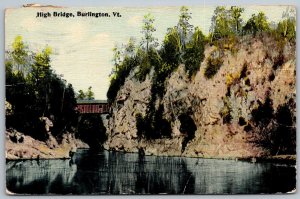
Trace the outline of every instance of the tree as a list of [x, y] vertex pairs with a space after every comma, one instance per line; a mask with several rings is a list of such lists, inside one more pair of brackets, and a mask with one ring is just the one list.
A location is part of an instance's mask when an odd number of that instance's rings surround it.
[[233, 34], [233, 32], [231, 28], [230, 16], [230, 12], [223, 6], [217, 6], [215, 10], [211, 20], [211, 24], [210, 31], [212, 35], [212, 40], [216, 40], [218, 39], [227, 37]]
[[164, 63], [166, 63], [166, 67], [175, 68], [178, 66], [180, 60], [181, 46], [182, 48], [180, 36], [178, 31], [177, 28], [173, 27], [175, 28], [169, 28], [167, 33], [165, 37], [163, 42], [163, 46], [161, 52], [161, 56]]
[[296, 19], [295, 10], [291, 8], [288, 7], [285, 12], [283, 12], [282, 16], [283, 20], [279, 22], [277, 27], [276, 31], [279, 36], [284, 38], [288, 40], [289, 41], [294, 41], [296, 38]]
[[129, 57], [131, 58], [135, 56], [136, 52], [136, 47], [135, 43], [136, 41], [134, 37], [130, 37], [130, 38], [127, 44], [125, 45], [124, 50], [124, 59], [125, 57]]
[[95, 99], [94, 96], [94, 91], [93, 93], [92, 88], [91, 85], [85, 93], [83, 90], [79, 90], [77, 95], [77, 99], [82, 100], [91, 100]]
[[197, 27], [195, 29], [194, 35], [193, 33], [192, 39], [188, 44], [187, 42], [187, 47], [185, 51], [185, 53], [183, 57], [185, 62], [185, 65], [186, 69], [188, 72], [189, 77], [191, 77], [199, 70], [201, 62], [203, 61], [205, 54], [204, 56], [205, 41], [205, 37], [201, 30]]
[[77, 116], [75, 112], [76, 103], [72, 86], [66, 86], [66, 82], [58, 75], [53, 72], [51, 68], [51, 58], [52, 49], [47, 45], [41, 52], [34, 52], [29, 50], [25, 42], [22, 41], [22, 36], [17, 36], [12, 46], [12, 49], [7, 51], [5, 56], [6, 78], [6, 100], [12, 105], [13, 113], [6, 118], [6, 122], [7, 128], [12, 127], [29, 135], [37, 139], [43, 140], [47, 139], [48, 134], [42, 130], [41, 122], [39, 118], [43, 116], [50, 118], [53, 122], [54, 126], [51, 132], [55, 135], [60, 135], [66, 131], [72, 131], [71, 128], [77, 120]]
[[86, 96], [84, 92], [82, 91], [84, 90], [79, 90], [78, 92], [77, 99], [82, 100], [86, 98]]
[[92, 88], [91, 85], [88, 89], [87, 93], [86, 94], [87, 99], [89, 100], [93, 100], [94, 98], [94, 91], [93, 93]]
[[187, 12], [189, 11], [187, 7], [183, 6], [180, 9], [180, 14], [179, 18], [178, 27], [177, 25], [180, 35], [181, 42], [182, 46], [182, 47], [184, 50], [186, 46], [185, 45], [187, 41], [186, 40], [188, 39], [188, 35], [192, 32], [193, 29], [193, 25], [190, 24], [189, 21], [192, 17], [191, 18], [191, 13]]
[[237, 33], [237, 35], [241, 33], [243, 20], [242, 20], [241, 16], [244, 11], [244, 8], [242, 8], [235, 6], [231, 6], [230, 11], [230, 15], [232, 23], [233, 29], [235, 33], [236, 35]]
[[12, 45], [13, 50], [12, 51], [11, 53], [13, 64], [14, 62], [13, 73], [16, 69], [16, 72], [20, 72], [24, 75], [29, 72], [28, 69], [29, 66], [28, 66], [27, 62], [29, 57], [28, 54], [28, 45], [23, 42], [22, 35], [21, 37], [20, 35], [16, 37]]
[[116, 75], [120, 69], [120, 66], [122, 62], [121, 58], [122, 52], [122, 51], [116, 44], [115, 46], [112, 50], [113, 52], [113, 56], [112, 60], [113, 64], [113, 68], [110, 74], [110, 77], [111, 81], [116, 78]]
[[253, 14], [252, 15], [250, 19], [248, 20], [246, 24], [243, 28], [244, 35], [245, 34], [251, 34], [256, 35], [256, 33], [266, 32], [266, 31], [270, 30], [270, 25], [267, 20], [267, 18], [263, 12], [259, 12], [257, 15]]
[[142, 43], [141, 43], [145, 48], [146, 52], [147, 52], [150, 50], [148, 49], [153, 47], [153, 48], [157, 47], [158, 43], [157, 44], [157, 40], [153, 35], [153, 34], [156, 30], [156, 28], [154, 26], [154, 22], [155, 20], [153, 16], [149, 13], [144, 16], [142, 31], [141, 31], [144, 35], [144, 37], [142, 39]]
[[211, 20], [211, 25], [210, 30], [211, 38], [212, 40], [216, 40], [222, 38], [226, 38], [241, 34], [242, 27], [243, 21], [241, 17], [242, 13], [244, 12], [244, 8], [242, 8], [235, 6], [231, 6], [230, 9], [226, 9], [226, 7], [224, 6], [217, 6], [215, 10]]

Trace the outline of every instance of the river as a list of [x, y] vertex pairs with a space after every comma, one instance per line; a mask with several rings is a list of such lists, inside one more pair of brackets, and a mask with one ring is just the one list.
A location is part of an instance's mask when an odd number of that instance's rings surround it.
[[295, 166], [290, 166], [282, 164], [270, 163], [252, 163], [244, 161], [224, 160], [192, 158], [176, 157], [140, 156], [134, 153], [129, 153], [105, 151], [94, 153], [88, 150], [78, 150], [72, 159], [64, 160], [36, 160], [8, 161], [6, 164], [6, 177], [7, 189], [11, 192], [19, 194], [166, 194], [246, 194], [287, 192], [293, 190], [296, 185], [296, 171]]

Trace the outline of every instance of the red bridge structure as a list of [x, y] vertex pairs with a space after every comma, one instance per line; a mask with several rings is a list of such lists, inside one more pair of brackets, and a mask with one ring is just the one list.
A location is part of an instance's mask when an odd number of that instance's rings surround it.
[[109, 111], [109, 106], [107, 100], [77, 100], [77, 105], [76, 110], [80, 112], [82, 114], [96, 113], [99, 114], [107, 114]]

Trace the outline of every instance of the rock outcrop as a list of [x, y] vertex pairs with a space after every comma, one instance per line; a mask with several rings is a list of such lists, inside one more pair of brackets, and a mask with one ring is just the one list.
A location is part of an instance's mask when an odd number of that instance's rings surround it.
[[[221, 57], [223, 64], [214, 77], [207, 79], [204, 75], [208, 57], [212, 56], [217, 47], [207, 45], [205, 51], [205, 58], [196, 76], [191, 79], [188, 78], [184, 65], [180, 65], [165, 82], [165, 92], [163, 98], [157, 98], [155, 102], [156, 110], [161, 104], [164, 108], [163, 117], [170, 122], [172, 129], [172, 136], [150, 140], [138, 136], [136, 124], [136, 115], [140, 114], [143, 116], [147, 115], [151, 95], [152, 75], [148, 75], [145, 81], [139, 82], [134, 77], [134, 72], [131, 73], [118, 93], [117, 97], [111, 108], [111, 116], [108, 121], [108, 140], [103, 146], [107, 149], [120, 150], [130, 152], [137, 152], [142, 149], [146, 155], [157, 155], [220, 158], [238, 158], [261, 157], [290, 153], [294, 150], [293, 139], [282, 141], [283, 137], [287, 136], [292, 137], [295, 133], [296, 111], [295, 107], [296, 95], [296, 68], [295, 45], [288, 42], [281, 48], [277, 46], [271, 37], [265, 36], [261, 38], [244, 37], [237, 43], [235, 52], [224, 50]], [[184, 120], [180, 119], [180, 115], [188, 115], [196, 126], [195, 134], [187, 140], [187, 132], [182, 132]], [[280, 114], [287, 114], [291, 121], [285, 121]], [[285, 146], [288, 142], [289, 146]]]
[[90, 148], [87, 144], [75, 138], [74, 134], [67, 132], [63, 134], [62, 138], [61, 143], [58, 143], [57, 139], [52, 135], [50, 129], [53, 125], [51, 120], [46, 117], [41, 118], [41, 120], [45, 125], [45, 130], [48, 135], [48, 140], [44, 141], [37, 140], [29, 136], [17, 131], [14, 129], [6, 129], [6, 159], [10, 160], [23, 159], [51, 159], [66, 158], [70, 158], [72, 153], [76, 152], [77, 148]]

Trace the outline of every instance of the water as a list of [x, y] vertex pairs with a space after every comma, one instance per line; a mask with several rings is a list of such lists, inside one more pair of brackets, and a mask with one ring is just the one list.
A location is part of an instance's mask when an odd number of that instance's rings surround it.
[[87, 150], [79, 150], [72, 159], [66, 160], [42, 160], [8, 161], [6, 171], [7, 189], [13, 193], [26, 194], [134, 194], [157, 194], [161, 193], [176, 194], [227, 194], [268, 193], [287, 192], [293, 190], [296, 185], [296, 170], [294, 166], [270, 163], [253, 163], [242, 161], [221, 160], [175, 157], [166, 157], [148, 156], [142, 157], [137, 154], [132, 153], [114, 152], [105, 151], [95, 154]]

